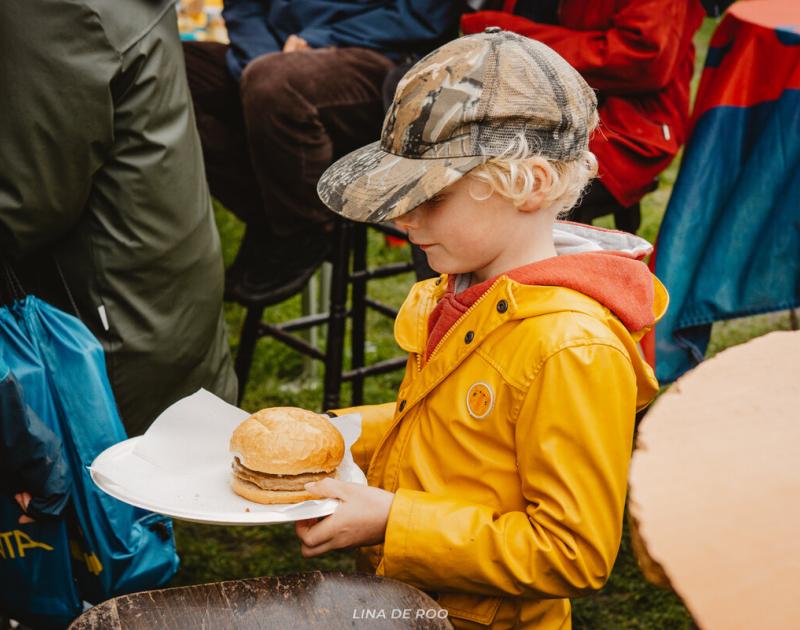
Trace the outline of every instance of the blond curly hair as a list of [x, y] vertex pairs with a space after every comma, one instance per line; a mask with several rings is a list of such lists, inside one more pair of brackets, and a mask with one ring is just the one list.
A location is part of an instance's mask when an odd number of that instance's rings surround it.
[[530, 156], [532, 152], [525, 137], [520, 134], [504, 154], [493, 158], [469, 172], [467, 176], [474, 180], [488, 185], [489, 190], [488, 194], [480, 194], [470, 189], [470, 194], [477, 200], [485, 200], [495, 192], [512, 202], [517, 207], [521, 206], [543, 183], [538, 181], [533, 167], [538, 165], [549, 174], [549, 186], [544, 192], [543, 207], [554, 209], [560, 215], [565, 214], [578, 203], [586, 187], [597, 174], [598, 166], [596, 157], [588, 150], [575, 160], [565, 161], [554, 161], [539, 155]]

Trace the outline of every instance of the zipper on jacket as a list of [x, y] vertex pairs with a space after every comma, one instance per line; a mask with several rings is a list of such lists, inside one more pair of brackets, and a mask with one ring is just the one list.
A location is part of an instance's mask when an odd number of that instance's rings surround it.
[[[436, 353], [458, 325], [464, 319], [488, 296], [504, 276], [501, 276], [462, 314], [446, 332], [434, 348], [426, 362], [430, 362]], [[419, 355], [417, 355], [417, 361], [418, 371], [421, 371], [422, 367]]]
[[[486, 290], [456, 321], [445, 334], [431, 353], [428, 362], [431, 359], [449, 336], [454, 328], [476, 308], [505, 276], [501, 276]], [[384, 434], [374, 452], [368, 468], [372, 468], [372, 464], [376, 461], [380, 453], [387, 441], [390, 435], [393, 434], [399, 423], [396, 412], [392, 422], [388, 431]], [[415, 353], [416, 362], [418, 373], [422, 370], [422, 362], [420, 353]], [[410, 409], [407, 405], [405, 409]]]

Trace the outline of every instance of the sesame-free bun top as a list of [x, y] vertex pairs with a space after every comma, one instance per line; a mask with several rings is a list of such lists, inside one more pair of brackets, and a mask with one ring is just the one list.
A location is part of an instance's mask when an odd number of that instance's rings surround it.
[[252, 470], [274, 475], [295, 475], [312, 472], [332, 472], [339, 466], [344, 454], [344, 441], [340, 432], [322, 415], [303, 409], [291, 407], [275, 407], [258, 411], [245, 420], [234, 430], [230, 442], [230, 451], [239, 458], [242, 465]]

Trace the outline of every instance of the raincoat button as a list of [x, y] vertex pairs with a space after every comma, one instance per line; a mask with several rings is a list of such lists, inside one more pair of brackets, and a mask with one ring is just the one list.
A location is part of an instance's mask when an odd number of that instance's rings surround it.
[[503, 300], [501, 300], [497, 303], [496, 308], [499, 313], [505, 313], [508, 309], [508, 305], [507, 301]]
[[404, 399], [400, 401], [399, 407], [399, 411], [401, 412], [405, 409], [406, 405], [406, 400]]
[[440, 277], [436, 279], [435, 284], [436, 286], [440, 285], [442, 280], [441, 277]]
[[472, 342], [474, 338], [474, 332], [472, 331], [468, 331], [464, 337], [464, 341], [467, 345], [468, 344]]

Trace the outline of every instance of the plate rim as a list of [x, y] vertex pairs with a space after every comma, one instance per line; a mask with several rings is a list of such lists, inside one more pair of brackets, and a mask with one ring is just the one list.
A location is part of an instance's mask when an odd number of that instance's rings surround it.
[[[259, 514], [269, 514], [259, 510], [239, 513], [227, 512], [218, 513], [215, 517], [206, 518], [193, 513], [162, 506], [136, 495], [132, 495], [115, 492], [114, 488], [121, 487], [93, 468], [98, 461], [117, 455], [117, 451], [132, 452], [136, 442], [144, 436], [134, 436], [110, 446], [97, 455], [91, 464], [87, 467], [93, 483], [105, 493], [117, 500], [143, 509], [179, 520], [203, 524], [220, 525], [242, 525], [247, 526], [277, 524], [294, 522], [300, 519], [290, 517], [286, 518], [275, 518], [275, 514], [270, 514], [268, 519], [259, 518]], [[338, 507], [338, 499], [316, 499], [311, 501], [328, 501], [333, 502], [328, 506], [320, 506], [321, 513], [313, 517], [327, 516], [335, 512]], [[242, 499], [255, 506], [262, 507], [266, 504], [257, 503]], [[103, 480], [108, 480], [111, 484], [106, 484]]]

